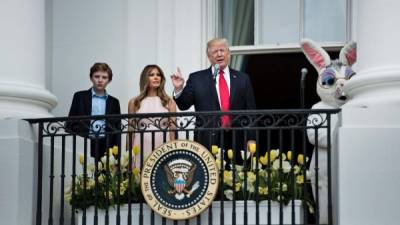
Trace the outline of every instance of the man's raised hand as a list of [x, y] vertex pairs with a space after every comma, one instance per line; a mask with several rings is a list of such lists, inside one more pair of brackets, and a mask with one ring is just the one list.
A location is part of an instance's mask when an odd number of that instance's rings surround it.
[[179, 67], [177, 67], [177, 71], [172, 74], [171, 77], [172, 83], [174, 87], [174, 91], [175, 93], [180, 92], [183, 88], [183, 86], [185, 81], [182, 75], [182, 73]]

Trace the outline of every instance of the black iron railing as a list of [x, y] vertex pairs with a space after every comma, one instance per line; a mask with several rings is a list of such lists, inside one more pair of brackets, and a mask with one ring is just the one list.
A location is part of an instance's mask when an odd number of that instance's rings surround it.
[[[320, 211], [327, 212], [328, 224], [332, 224], [333, 219], [332, 215], [331, 134], [332, 127], [331, 120], [340, 110], [255, 110], [253, 111], [161, 113], [153, 114], [136, 114], [28, 119], [31, 124], [38, 124], [37, 175], [36, 224], [163, 224], [178, 223], [158, 218], [151, 210], [150, 215], [146, 214], [147, 207], [144, 202], [137, 184], [137, 178], [145, 158], [145, 145], [151, 145], [150, 149], [155, 149], [160, 142], [167, 142], [171, 137], [198, 141], [215, 154], [220, 164], [220, 185], [215, 204], [203, 213], [206, 217], [201, 216], [179, 223], [190, 224], [247, 224], [253, 221], [257, 224], [320, 224]], [[313, 142], [317, 147], [322, 134], [326, 141], [327, 162], [324, 174], [319, 174], [320, 166], [317, 159], [310, 165], [310, 158], [313, 150], [315, 159], [319, 158], [314, 146], [310, 145], [307, 139], [307, 134], [312, 133]], [[319, 201], [321, 197], [318, 191], [320, 176], [327, 176], [327, 196], [322, 196], [329, 201], [322, 206]], [[231, 125], [227, 127], [220, 127], [220, 119], [222, 115], [229, 115]], [[255, 145], [249, 149], [248, 140], [253, 140]], [[126, 215], [121, 214], [121, 207], [125, 207]], [[312, 178], [308, 176], [307, 170], [313, 171]], [[295, 205], [299, 202], [300, 210]], [[244, 206], [239, 210], [239, 203]], [[284, 220], [287, 215], [289, 220]]]

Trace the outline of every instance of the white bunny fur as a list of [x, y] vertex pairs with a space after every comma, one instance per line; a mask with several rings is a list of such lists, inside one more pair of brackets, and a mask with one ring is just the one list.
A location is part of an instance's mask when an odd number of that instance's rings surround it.
[[[345, 45], [341, 50], [339, 55], [339, 59], [331, 60], [327, 52], [316, 43], [309, 39], [302, 39], [301, 44], [303, 52], [309, 61], [318, 72], [317, 92], [321, 99], [321, 101], [313, 105], [311, 109], [334, 109], [340, 107], [347, 102], [347, 97], [342, 88], [351, 77], [345, 75], [351, 71], [351, 67], [356, 61], [356, 42], [351, 42]], [[310, 172], [313, 189], [314, 197], [316, 197], [315, 182], [315, 150], [318, 149], [318, 177], [319, 205], [320, 223], [328, 223], [328, 198], [327, 159], [328, 142], [326, 129], [318, 129], [318, 148], [314, 149], [312, 160], [310, 166]], [[331, 145], [331, 157], [336, 146], [334, 145], [338, 123], [338, 115], [331, 116]], [[326, 115], [314, 114], [308, 117], [307, 125], [311, 126], [322, 123], [326, 123]], [[308, 140], [315, 145], [315, 129], [307, 129]], [[322, 85], [323, 81], [328, 81], [326, 74], [333, 74], [334, 78], [329, 85]]]

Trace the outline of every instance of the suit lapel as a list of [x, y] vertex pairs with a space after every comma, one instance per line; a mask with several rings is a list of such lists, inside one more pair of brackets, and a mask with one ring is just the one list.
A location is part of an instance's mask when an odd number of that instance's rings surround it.
[[211, 95], [215, 105], [216, 105], [216, 110], [220, 110], [220, 108], [218, 96], [215, 83], [213, 79], [211, 67], [206, 71], [208, 71], [207, 78], [209, 89], [210, 91], [211, 89]]
[[238, 80], [237, 80], [238, 75], [235, 70], [230, 69], [230, 101], [230, 108], [232, 108], [235, 97], [236, 91], [237, 93]]
[[106, 116], [108, 114], [113, 114], [112, 110], [111, 99], [109, 95], [106, 101], [106, 108], [105, 112]]
[[85, 105], [85, 112], [88, 114], [86, 115], [91, 115], [92, 109], [92, 91], [90, 88], [87, 92], [87, 94], [85, 96], [85, 101], [84, 99]]

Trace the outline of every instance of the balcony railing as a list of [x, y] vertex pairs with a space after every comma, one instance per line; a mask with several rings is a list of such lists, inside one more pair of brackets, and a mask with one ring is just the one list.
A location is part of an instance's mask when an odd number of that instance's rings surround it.
[[[212, 208], [219, 207], [218, 212], [208, 209], [203, 212], [207, 217], [200, 216], [180, 223], [189, 224], [247, 224], [253, 221], [257, 224], [320, 224], [320, 212], [327, 212], [328, 224], [333, 222], [332, 205], [332, 161], [331, 157], [332, 139], [332, 118], [340, 110], [255, 110], [250, 111], [212, 112], [194, 112], [70, 117], [29, 119], [30, 124], [38, 124], [37, 175], [36, 224], [159, 224], [178, 224], [178, 221], [173, 221], [163, 218], [158, 221], [155, 212], [151, 211], [149, 216], [144, 212], [147, 208], [136, 182], [139, 171], [146, 159], [145, 148], [156, 149], [160, 143], [166, 142], [173, 136], [177, 139], [198, 141], [215, 154], [216, 159], [219, 163], [219, 189]], [[310, 164], [312, 151], [318, 158], [318, 148], [309, 144], [307, 133], [312, 133], [313, 141], [317, 147], [322, 134], [326, 139], [327, 159], [326, 168], [321, 168], [317, 159]], [[318, 191], [320, 176], [327, 176], [327, 196], [321, 196]], [[229, 115], [231, 126], [220, 127], [220, 118], [225, 115]], [[255, 142], [255, 150], [248, 147], [249, 139]], [[322, 197], [327, 200], [327, 204], [321, 205], [319, 201]], [[300, 202], [301, 211], [295, 209], [295, 202]], [[127, 208], [127, 214], [121, 214], [123, 205]], [[102, 145], [107, 147], [104, 154], [100, 154]], [[239, 203], [244, 205], [244, 209], [239, 211]], [[320, 169], [327, 174], [319, 174]], [[283, 221], [288, 215], [290, 220]], [[88, 155], [91, 150], [94, 157]], [[272, 210], [275, 203], [277, 210]], [[228, 155], [228, 149], [233, 149]], [[254, 210], [249, 208], [254, 204]]]

